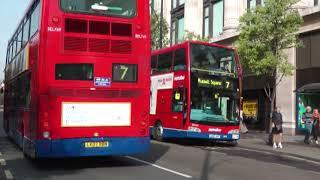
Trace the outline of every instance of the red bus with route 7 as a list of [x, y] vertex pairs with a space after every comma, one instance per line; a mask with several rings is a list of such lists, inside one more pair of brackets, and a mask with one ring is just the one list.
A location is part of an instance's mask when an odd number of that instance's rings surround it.
[[49, 158], [114, 155], [126, 155], [146, 152], [149, 148], [150, 142], [148, 123], [149, 119], [150, 71], [150, 27], [149, 0], [33, 0], [8, 44], [5, 72], [4, 117], [4, 128], [7, 133], [22, 149], [25, 154], [34, 158]]
[[188, 41], [183, 43], [156, 51], [152, 53], [151, 64], [151, 86], [150, 109], [150, 128], [151, 134], [155, 139], [160, 140], [164, 138], [187, 138], [204, 139], [222, 141], [227, 141], [235, 145], [240, 138], [239, 131], [240, 101], [241, 93], [241, 82], [242, 72], [238, 56], [234, 49], [214, 44], [199, 42]]

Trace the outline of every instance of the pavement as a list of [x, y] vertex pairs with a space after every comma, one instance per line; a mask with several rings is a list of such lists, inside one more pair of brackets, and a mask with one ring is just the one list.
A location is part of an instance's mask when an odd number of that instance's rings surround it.
[[271, 146], [267, 145], [269, 135], [264, 132], [252, 131], [250, 131], [250, 132], [246, 134], [242, 134], [241, 139], [239, 145], [241, 147], [259, 150], [277, 152], [281, 154], [286, 154], [308, 159], [320, 162], [320, 145], [313, 144], [309, 144], [309, 145], [304, 143], [304, 136], [300, 135], [293, 136], [285, 135], [283, 137], [283, 149], [278, 149], [274, 150]]

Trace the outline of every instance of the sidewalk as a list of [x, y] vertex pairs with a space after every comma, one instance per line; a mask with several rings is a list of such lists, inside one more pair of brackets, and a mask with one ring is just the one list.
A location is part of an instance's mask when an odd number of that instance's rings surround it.
[[304, 136], [299, 135], [295, 136], [288, 136], [284, 135], [283, 140], [283, 149], [278, 149], [274, 150], [271, 145], [267, 145], [269, 135], [264, 132], [252, 131], [247, 134], [243, 134], [241, 135], [241, 139], [239, 142], [239, 146], [245, 148], [260, 150], [273, 152], [276, 151], [280, 153], [288, 154], [293, 156], [298, 157], [304, 158], [320, 162], [320, 145], [312, 144], [310, 145], [304, 144], [303, 139], [304, 141]]

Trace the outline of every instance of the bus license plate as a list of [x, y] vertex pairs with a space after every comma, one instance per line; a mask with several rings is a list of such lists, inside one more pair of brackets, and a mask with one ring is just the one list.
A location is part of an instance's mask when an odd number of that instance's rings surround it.
[[85, 142], [84, 144], [85, 148], [102, 148], [110, 146], [108, 145], [110, 144], [106, 141], [102, 141], [104, 142]]
[[216, 139], [220, 139], [221, 137], [221, 135], [211, 134], [209, 134], [209, 138]]

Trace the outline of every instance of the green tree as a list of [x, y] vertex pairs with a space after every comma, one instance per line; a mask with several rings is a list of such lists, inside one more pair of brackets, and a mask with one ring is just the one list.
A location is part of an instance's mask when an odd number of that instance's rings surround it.
[[[236, 43], [237, 48], [240, 56], [242, 64], [245, 70], [255, 75], [270, 77], [276, 81], [266, 81], [264, 89], [267, 96], [270, 101], [271, 106], [270, 108], [272, 113], [274, 108], [276, 95], [276, 89], [283, 79], [285, 77], [293, 75], [294, 65], [288, 62], [288, 58], [284, 51], [289, 48], [298, 47], [300, 44], [296, 33], [303, 22], [302, 18], [294, 6], [299, 0], [265, 0], [265, 5], [247, 11], [240, 19], [240, 36]], [[269, 124], [271, 127], [271, 122]]]
[[186, 41], [190, 41], [195, 40], [199, 41], [208, 42], [210, 41], [210, 38], [208, 37], [203, 37], [194, 33], [195, 32], [185, 31], [184, 38], [183, 40]]
[[161, 17], [157, 12], [153, 11], [151, 15], [151, 37], [152, 43], [151, 41], [152, 49], [152, 50], [156, 50], [161, 48], [160, 46], [161, 42], [160, 35], [160, 28], [162, 25], [162, 47], [165, 47], [169, 45], [169, 40], [168, 36], [169, 30], [169, 26], [164, 17], [161, 25]]

